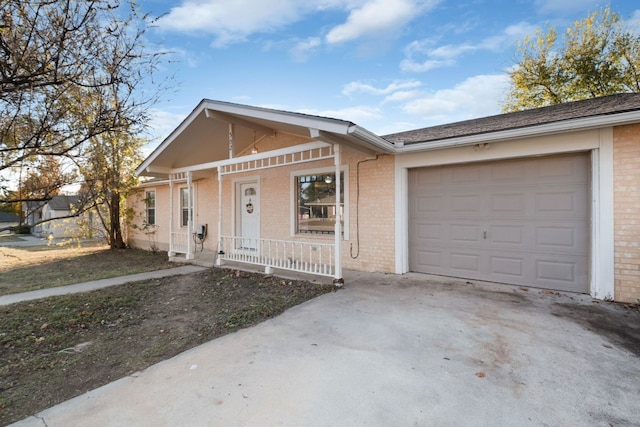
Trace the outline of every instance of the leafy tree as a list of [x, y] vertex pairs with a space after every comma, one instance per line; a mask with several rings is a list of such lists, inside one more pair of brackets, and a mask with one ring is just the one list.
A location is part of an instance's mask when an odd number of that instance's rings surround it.
[[[117, 156], [131, 155], [131, 159], [136, 159], [140, 149], [140, 137], [149, 122], [149, 111], [167, 86], [164, 82], [154, 81], [155, 72], [166, 52], [149, 49], [146, 35], [153, 22], [147, 15], [141, 15], [133, 2], [121, 5], [118, 0], [0, 0], [0, 155], [0, 170], [26, 166], [35, 159], [65, 158], [78, 167], [87, 184], [82, 188], [96, 198], [88, 206], [98, 207], [104, 202], [108, 212], [106, 223], [111, 247], [124, 247], [119, 220], [120, 202], [126, 186], [132, 184], [128, 177], [135, 166], [132, 161], [123, 163], [114, 160]], [[14, 192], [3, 191], [0, 195], [0, 202], [17, 202]], [[109, 178], [106, 171], [112, 167]]]
[[126, 215], [124, 201], [128, 193], [137, 183], [137, 177], [135, 171], [136, 166], [142, 161], [141, 150], [144, 140], [134, 138], [125, 132], [105, 134], [95, 138], [86, 146], [87, 152], [82, 158], [82, 162], [79, 166], [85, 180], [82, 191], [89, 195], [89, 199], [93, 201], [95, 210], [104, 228], [107, 232], [106, 239], [111, 248], [121, 249], [126, 247], [122, 230], [122, 222]]
[[619, 15], [608, 8], [594, 12], [582, 21], [577, 21], [567, 29], [561, 43], [555, 28], [550, 28], [545, 31], [539, 28], [534, 37], [527, 36], [518, 46], [517, 52], [520, 57], [517, 67], [510, 73], [511, 87], [503, 107], [504, 112], [517, 111], [624, 92], [640, 92], [640, 35], [625, 28]]

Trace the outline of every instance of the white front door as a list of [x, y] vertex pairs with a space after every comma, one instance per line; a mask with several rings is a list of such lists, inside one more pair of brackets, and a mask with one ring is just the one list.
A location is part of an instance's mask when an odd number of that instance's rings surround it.
[[251, 251], [256, 251], [258, 247], [258, 239], [260, 235], [259, 227], [260, 209], [259, 188], [256, 181], [249, 183], [240, 183], [238, 186], [238, 195], [237, 200], [239, 201], [238, 212], [239, 212], [237, 224], [237, 236], [240, 237], [239, 242], [239, 249]]

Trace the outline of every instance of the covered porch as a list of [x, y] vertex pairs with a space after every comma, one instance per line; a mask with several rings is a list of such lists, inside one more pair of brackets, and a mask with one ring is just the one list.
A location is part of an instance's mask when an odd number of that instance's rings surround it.
[[[188, 190], [186, 203], [188, 215], [186, 231], [174, 229], [175, 219], [171, 215], [170, 224], [169, 257], [174, 261], [189, 262], [207, 266], [220, 266], [231, 263], [247, 264], [262, 268], [268, 275], [279, 269], [299, 273], [333, 278], [336, 283], [342, 283], [342, 226], [341, 201], [337, 200], [338, 205], [332, 208], [341, 214], [333, 216], [333, 232], [336, 238], [330, 243], [299, 238], [287, 240], [253, 236], [248, 233], [224, 233], [223, 215], [219, 215], [217, 232], [201, 228], [193, 219], [195, 209], [193, 201], [193, 177], [208, 173], [216, 173], [218, 186], [218, 212], [232, 209], [233, 202], [224, 200], [223, 184], [229, 180], [226, 176], [330, 159], [334, 161], [337, 177], [340, 173], [340, 146], [317, 141], [302, 145], [192, 166], [173, 172], [168, 176], [171, 195], [175, 185], [186, 184]], [[204, 250], [203, 240], [212, 234], [217, 237], [217, 251]], [[169, 209], [172, 213], [177, 210], [176, 198], [171, 196]], [[340, 183], [338, 179], [336, 193], [340, 193]], [[231, 231], [236, 231], [236, 227], [231, 227]]]
[[[314, 164], [306, 168], [322, 167], [322, 172], [339, 178], [345, 169], [341, 156], [342, 146], [348, 146], [368, 155], [392, 151], [391, 144], [350, 122], [301, 114], [215, 101], [204, 100], [187, 118], [138, 168], [139, 175], [168, 178], [170, 190], [169, 255], [172, 259], [209, 265], [240, 264], [263, 270], [267, 273], [279, 270], [330, 278], [337, 284], [343, 283], [344, 200], [339, 197], [323, 199], [321, 208], [309, 205], [306, 209], [321, 209], [332, 214], [323, 219], [323, 231], [298, 231], [288, 227], [271, 228], [266, 234], [260, 227], [260, 209], [280, 210], [278, 218], [261, 221], [292, 221], [283, 215], [298, 216], [297, 208], [281, 200], [291, 194], [290, 181], [285, 187], [283, 180], [279, 187], [267, 186], [262, 199], [260, 186], [268, 174], [278, 169], [281, 176], [287, 176], [301, 164]], [[201, 213], [201, 208], [194, 203], [194, 181], [207, 180], [207, 210], [217, 220], [207, 223], [194, 219], [194, 213]], [[335, 179], [335, 194], [341, 194], [341, 179]], [[279, 205], [272, 203], [273, 192], [280, 194]], [[174, 195], [174, 186], [180, 187], [180, 198]]]

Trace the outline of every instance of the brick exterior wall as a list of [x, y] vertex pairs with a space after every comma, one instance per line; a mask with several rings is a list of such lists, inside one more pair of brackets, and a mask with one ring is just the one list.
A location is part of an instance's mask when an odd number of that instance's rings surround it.
[[633, 124], [614, 128], [613, 136], [614, 150], [614, 218], [615, 246], [614, 252], [615, 286], [615, 301], [638, 303], [640, 296], [640, 124]]

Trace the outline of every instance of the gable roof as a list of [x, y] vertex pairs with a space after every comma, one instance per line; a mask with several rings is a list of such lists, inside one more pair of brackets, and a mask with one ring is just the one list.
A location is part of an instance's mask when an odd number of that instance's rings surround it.
[[78, 205], [80, 199], [80, 195], [57, 195], [47, 202], [47, 204], [51, 210], [71, 210], [72, 205]]
[[383, 136], [386, 140], [401, 146], [410, 146], [414, 144], [426, 143], [475, 137], [476, 143], [487, 139], [484, 135], [495, 141], [496, 134], [518, 136], [524, 136], [535, 133], [532, 128], [545, 125], [547, 133], [556, 130], [567, 130], [573, 128], [585, 128], [616, 124], [623, 124], [626, 119], [620, 115], [627, 112], [629, 122], [638, 121], [640, 109], [640, 93], [625, 93], [561, 104], [458, 122], [413, 130]]
[[229, 159], [229, 125], [234, 125], [233, 143], [236, 153], [249, 147], [262, 137], [270, 134], [281, 133], [291, 134], [331, 143], [339, 143], [356, 146], [368, 151], [383, 152], [393, 152], [393, 144], [352, 122], [344, 120], [226, 102], [203, 99], [199, 104], [171, 134], [150, 154], [135, 171], [140, 175], [165, 177], [171, 169], [182, 168], [199, 164]]
[[235, 153], [241, 153], [265, 136], [281, 133], [296, 135], [325, 143], [350, 145], [370, 153], [382, 153], [395, 154], [493, 142], [573, 131], [615, 126], [632, 123], [640, 123], [640, 92], [619, 94], [487, 117], [395, 133], [380, 137], [350, 121], [260, 107], [203, 99], [187, 117], [137, 168], [137, 174], [153, 177], [167, 177], [172, 170], [190, 168], [196, 165], [214, 165], [229, 158], [229, 137], [231, 125], [234, 126], [233, 143]]

